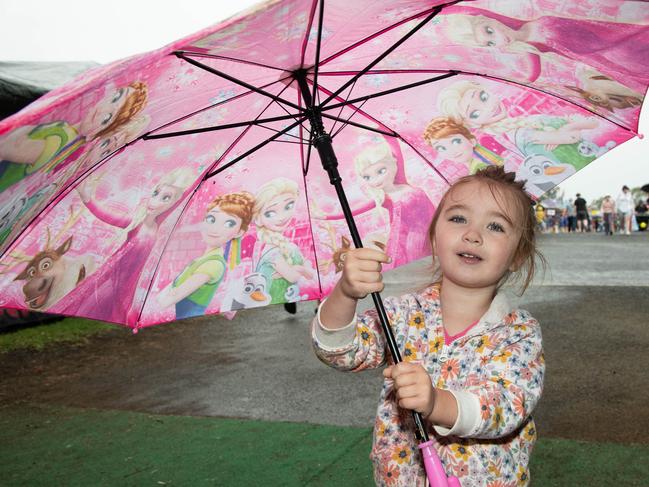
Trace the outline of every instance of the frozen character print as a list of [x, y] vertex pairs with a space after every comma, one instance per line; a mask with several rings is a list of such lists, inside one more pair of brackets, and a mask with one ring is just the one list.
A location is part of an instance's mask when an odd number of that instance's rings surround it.
[[300, 249], [284, 235], [294, 219], [299, 192], [297, 183], [289, 179], [281, 177], [272, 180], [262, 186], [255, 195], [254, 221], [257, 233], [257, 241], [253, 255], [253, 260], [256, 264], [255, 271], [265, 276], [267, 283], [267, 292], [271, 297], [271, 304], [286, 302], [299, 296], [299, 292], [295, 292], [294, 285], [299, 287], [299, 281], [303, 279], [309, 280], [314, 277], [314, 271], [301, 254]]
[[502, 166], [504, 162], [503, 158], [480, 144], [470, 130], [463, 125], [448, 117], [439, 117], [431, 120], [425, 130], [423, 136], [425, 140], [435, 151], [440, 159], [447, 160], [463, 165], [467, 168], [470, 175], [491, 165]]
[[137, 81], [127, 86], [116, 88], [109, 86], [104, 97], [91, 108], [78, 123], [74, 124], [61, 120], [30, 126], [20, 127], [0, 137], [0, 192], [5, 190], [26, 177], [38, 171], [49, 172], [60, 166], [77, 154], [79, 150], [91, 141], [105, 137], [118, 130], [142, 111], [147, 104], [148, 90], [145, 83]]
[[250, 193], [243, 191], [218, 196], [209, 203], [200, 226], [202, 239], [206, 245], [206, 250], [201, 256], [193, 260], [158, 296], [158, 303], [163, 307], [175, 305], [175, 315], [177, 319], [203, 315], [222, 282], [228, 270], [234, 269], [240, 262], [241, 237], [245, 234], [253, 218], [254, 198]]
[[106, 224], [119, 229], [119, 236], [122, 243], [93, 275], [78, 286], [61, 301], [61, 307], [57, 306], [57, 311], [64, 314], [71, 313], [134, 326], [139, 316], [141, 303], [136, 301], [136, 292], [145, 265], [157, 241], [159, 227], [184, 198], [195, 181], [195, 174], [187, 168], [178, 168], [163, 176], [157, 183], [148, 197], [143, 199], [132, 214], [119, 214], [102, 206], [94, 197], [96, 183], [88, 182], [80, 185], [77, 189], [82, 202], [92, 215]]

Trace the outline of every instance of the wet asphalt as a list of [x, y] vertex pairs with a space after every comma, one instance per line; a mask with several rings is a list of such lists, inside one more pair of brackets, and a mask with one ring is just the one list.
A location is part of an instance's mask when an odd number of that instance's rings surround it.
[[[197, 416], [215, 416], [340, 425], [370, 426], [373, 422], [381, 381], [380, 371], [340, 373], [320, 363], [312, 353], [309, 330], [316, 302], [298, 303], [296, 315], [289, 315], [280, 305], [241, 312], [231, 321], [221, 317], [201, 317], [146, 329], [135, 335], [119, 328], [80, 347], [63, 348], [38, 355], [20, 354], [12, 356], [12, 364], [5, 363], [0, 398], [26, 399], [75, 406]], [[550, 265], [547, 274], [538, 277], [519, 304], [530, 311], [543, 325], [547, 365], [546, 391], [536, 413], [543, 435], [598, 440], [647, 442], [642, 432], [649, 428], [649, 373], [649, 239], [649, 232], [630, 235], [575, 234], [541, 235], [540, 248]], [[420, 261], [385, 274], [386, 296], [414, 289], [427, 281], [426, 261]], [[611, 427], [601, 429], [602, 421]]]

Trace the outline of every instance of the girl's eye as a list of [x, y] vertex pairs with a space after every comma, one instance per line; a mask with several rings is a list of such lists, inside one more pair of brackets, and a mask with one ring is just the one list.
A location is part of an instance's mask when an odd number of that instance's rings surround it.
[[291, 210], [293, 209], [295, 205], [295, 201], [291, 201], [287, 203], [285, 207], [285, 210]]
[[494, 30], [492, 27], [488, 26], [485, 28], [485, 32], [490, 35], [493, 35], [495, 31]]
[[489, 224], [487, 228], [490, 230], [498, 232], [504, 233], [504, 228], [501, 224], [494, 222], [493, 222]]
[[101, 144], [101, 148], [105, 148], [109, 145], [110, 141], [110, 139], [106, 138], [108, 139], [104, 139]]
[[496, 44], [495, 42], [490, 40], [485, 44], [489, 47], [493, 47], [497, 45]]
[[370, 180], [370, 176], [366, 175], [364, 175], [362, 176], [363, 180], [368, 181]]
[[171, 195], [169, 194], [165, 194], [162, 199], [163, 202], [167, 202], [171, 200]]
[[449, 221], [456, 223], [465, 223], [466, 221], [466, 220], [463, 216], [459, 215], [455, 215], [451, 217], [450, 216]]
[[272, 210], [271, 210], [264, 212], [264, 216], [267, 218], [273, 218], [276, 214], [276, 212]]
[[102, 126], [103, 125], [107, 125], [111, 120], [113, 116], [113, 114], [111, 113], [107, 113], [101, 121]]
[[379, 175], [384, 175], [387, 171], [387, 169], [386, 168], [382, 168], [377, 171], [378, 176]]
[[234, 220], [230, 219], [227, 219], [225, 223], [225, 227], [229, 228], [233, 228], [236, 226], [236, 222]]
[[480, 111], [478, 110], [474, 110], [469, 114], [469, 118], [474, 119], [474, 120], [479, 118], [480, 116]]
[[446, 149], [445, 147], [441, 145], [436, 145], [438, 146], [434, 146], [434, 149], [439, 152], [443, 152], [447, 150]]
[[159, 191], [158, 189], [154, 189], [154, 190], [152, 194], [153, 197], [157, 197], [159, 195]]
[[485, 91], [483, 89], [480, 93], [479, 97], [482, 102], [486, 102], [489, 98], [489, 94]]
[[214, 224], [216, 220], [214, 216], [212, 215], [207, 215], [205, 218], [205, 222], [207, 222], [209, 224]]
[[461, 145], [462, 141], [460, 138], [453, 138], [451, 142], [454, 145]]

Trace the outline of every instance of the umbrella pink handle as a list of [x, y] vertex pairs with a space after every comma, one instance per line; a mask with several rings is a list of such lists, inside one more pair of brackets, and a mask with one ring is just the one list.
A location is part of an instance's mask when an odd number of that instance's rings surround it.
[[440, 459], [432, 445], [432, 441], [428, 441], [420, 444], [418, 446], [422, 453], [426, 473], [431, 487], [461, 487], [459, 480], [455, 477], [447, 477]]

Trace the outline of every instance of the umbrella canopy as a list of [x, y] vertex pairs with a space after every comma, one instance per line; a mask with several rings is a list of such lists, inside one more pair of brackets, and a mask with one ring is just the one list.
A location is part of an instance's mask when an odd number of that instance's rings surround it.
[[[527, 190], [536, 198], [601, 155], [636, 135], [640, 108], [649, 80], [649, 4], [634, 1], [594, 0], [572, 2], [503, 0], [449, 1], [400, 0], [395, 2], [275, 0], [154, 52], [93, 69], [0, 124], [0, 195], [1, 305], [94, 318], [139, 327], [189, 316], [323, 297], [336, 282], [342, 252], [357, 240], [346, 227], [352, 215], [364, 242], [386, 250], [396, 266], [427, 255], [426, 228], [441, 196], [452, 180], [489, 165], [502, 165], [527, 181]], [[345, 190], [331, 186], [341, 177]]]

